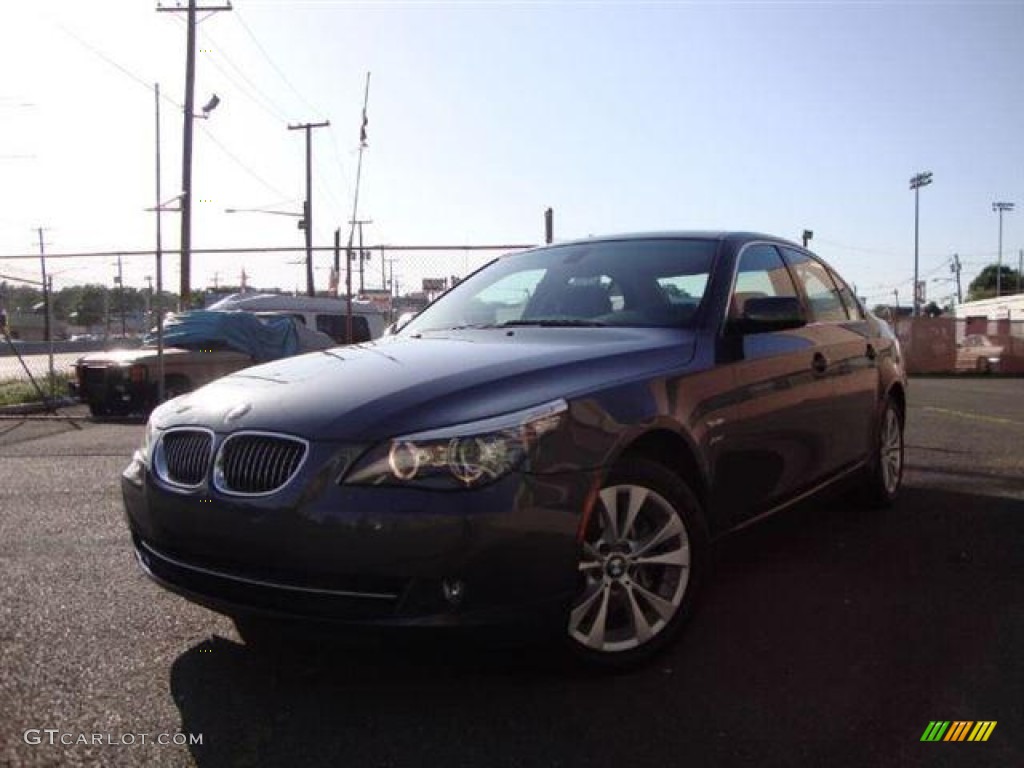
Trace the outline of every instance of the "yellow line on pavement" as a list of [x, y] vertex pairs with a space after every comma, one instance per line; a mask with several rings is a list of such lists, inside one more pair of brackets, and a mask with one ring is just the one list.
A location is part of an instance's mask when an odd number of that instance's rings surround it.
[[1017, 421], [1005, 418], [972, 413], [937, 407], [931, 406], [924, 406], [923, 410], [935, 412], [967, 419], [992, 423], [1005, 424], [1020, 426], [1024, 426], [1024, 422]]

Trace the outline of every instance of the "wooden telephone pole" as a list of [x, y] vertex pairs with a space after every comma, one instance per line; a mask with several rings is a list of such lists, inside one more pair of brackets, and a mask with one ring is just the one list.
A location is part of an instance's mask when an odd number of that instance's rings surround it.
[[180, 251], [180, 302], [182, 309], [189, 306], [191, 290], [191, 203], [192, 181], [192, 158], [194, 103], [196, 33], [196, 15], [198, 11], [209, 12], [234, 10], [230, 5], [197, 7], [196, 0], [188, 0], [188, 7], [164, 7], [158, 4], [156, 11], [161, 12], [185, 12], [187, 16], [186, 76], [183, 123], [182, 191], [180, 200], [181, 222]]
[[304, 130], [306, 138], [306, 196], [303, 206], [303, 216], [301, 223], [304, 229], [306, 250], [306, 281], [307, 295], [315, 296], [312, 250], [313, 222], [312, 187], [312, 166], [311, 129], [329, 126], [329, 120], [317, 123], [289, 124], [288, 130]]

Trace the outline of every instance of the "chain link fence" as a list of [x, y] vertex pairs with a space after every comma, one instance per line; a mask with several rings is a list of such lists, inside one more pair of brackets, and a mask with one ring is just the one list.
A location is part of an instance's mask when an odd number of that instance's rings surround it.
[[[6, 318], [6, 332], [0, 336], [0, 405], [4, 405], [4, 389], [40, 388], [49, 398], [67, 395], [76, 359], [92, 351], [137, 346], [145, 333], [155, 327], [158, 307], [166, 312], [178, 309], [179, 258], [171, 251], [164, 256], [163, 294], [157, 300], [154, 255], [138, 252], [127, 254], [100, 254], [50, 257], [49, 263], [58, 282], [50, 297], [49, 314], [42, 299], [42, 282], [0, 273], [0, 306]], [[527, 245], [404, 246], [376, 245], [352, 250], [317, 247], [312, 254], [313, 285], [317, 295], [344, 297], [350, 288], [353, 297], [372, 301], [390, 323], [403, 313], [418, 311], [454, 284], [501, 255], [531, 247]], [[1024, 373], [1024, 320], [957, 319], [950, 317], [900, 318], [894, 322], [911, 374]], [[234, 292], [306, 294], [307, 255], [303, 247], [288, 248], [195, 250], [191, 274], [204, 277], [204, 284], [195, 286], [189, 304], [200, 308]]]
[[[0, 406], [38, 397], [39, 389], [49, 398], [65, 397], [74, 378], [74, 362], [89, 352], [138, 346], [145, 335], [156, 327], [158, 314], [179, 309], [179, 258], [175, 252], [164, 253], [162, 280], [156, 280], [156, 260], [151, 252], [48, 255], [47, 264], [56, 283], [48, 298], [42, 290], [43, 282], [11, 275], [0, 260], [0, 306], [7, 324], [0, 338]], [[352, 250], [318, 247], [312, 253], [313, 288], [318, 296], [343, 298], [350, 292], [353, 298], [371, 301], [390, 324], [404, 312], [416, 312], [460, 280], [501, 255], [531, 247], [527, 245], [401, 246], [376, 245]], [[300, 246], [283, 248], [194, 250], [190, 270], [203, 281], [194, 285], [186, 305], [200, 309], [232, 293], [274, 293], [304, 296], [307, 292], [307, 252]]]

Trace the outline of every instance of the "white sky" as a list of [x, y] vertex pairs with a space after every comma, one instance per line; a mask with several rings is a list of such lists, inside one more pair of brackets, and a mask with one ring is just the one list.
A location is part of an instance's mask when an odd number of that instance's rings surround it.
[[[992, 201], [1014, 201], [1020, 209], [1004, 217], [1003, 260], [1015, 267], [1024, 241], [1024, 2], [468, 3], [367, 3], [236, 0], [234, 11], [212, 14], [200, 24], [196, 107], [216, 92], [222, 102], [209, 120], [195, 121], [193, 247], [302, 245], [293, 218], [223, 212], [225, 207], [261, 207], [298, 212], [304, 195], [304, 138], [287, 123], [329, 119], [332, 127], [313, 131], [315, 242], [325, 247], [351, 214], [364, 81], [372, 73], [360, 209], [370, 243], [533, 243], [542, 239], [544, 207], [554, 207], [558, 239], [614, 232], [696, 228], [760, 230], [798, 240], [804, 228], [815, 230], [813, 246], [873, 303], [891, 301], [894, 288], [908, 304], [913, 270], [913, 173], [932, 170], [935, 183], [921, 191], [921, 268], [931, 299], [950, 294], [948, 257], [960, 253], [966, 283], [998, 253], [998, 219]], [[37, 277], [38, 262], [1, 257], [37, 252], [36, 226], [44, 226], [48, 252], [149, 249], [154, 245], [154, 134], [153, 82], [162, 87], [163, 197], [179, 192], [185, 40], [184, 14], [158, 13], [150, 0], [108, 0], [100, 4], [39, 0], [5, 6], [0, 46], [0, 274]], [[244, 263], [252, 284], [288, 288], [305, 284], [295, 256], [193, 257], [193, 287], [236, 280]], [[110, 259], [51, 262], [57, 285], [111, 281], [117, 269]], [[404, 287], [427, 275], [461, 273], [473, 259], [434, 255], [417, 262], [409, 255], [395, 266]], [[150, 258], [125, 260], [126, 283], [141, 286], [154, 269]], [[164, 247], [178, 246], [178, 216], [164, 216]], [[177, 289], [177, 258], [168, 258], [164, 284]], [[317, 269], [317, 287], [326, 287], [326, 270]]]

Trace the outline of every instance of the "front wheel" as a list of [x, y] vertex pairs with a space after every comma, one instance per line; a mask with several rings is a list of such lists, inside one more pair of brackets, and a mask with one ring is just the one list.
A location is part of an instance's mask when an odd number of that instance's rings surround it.
[[669, 644], [690, 613], [706, 562], [707, 536], [699, 502], [681, 479], [658, 463], [637, 457], [620, 463], [609, 475], [599, 493], [585, 530], [578, 565], [578, 587], [569, 616], [567, 632], [570, 651], [581, 660], [605, 666], [625, 667], [646, 659]]

